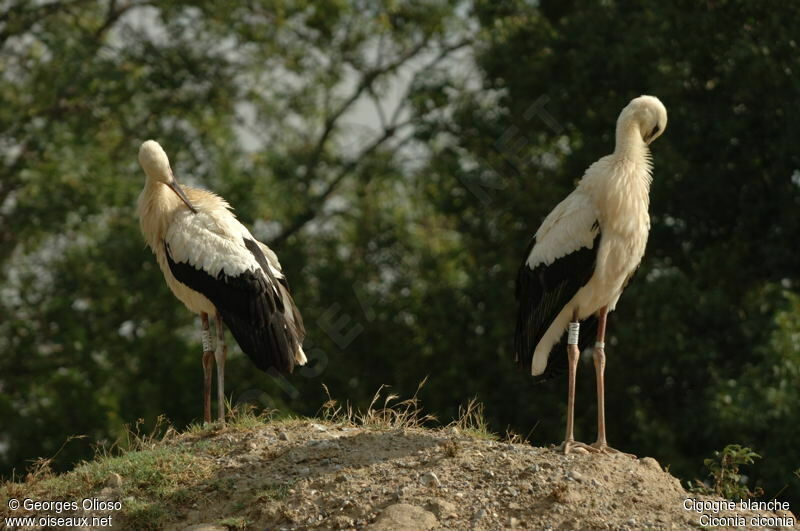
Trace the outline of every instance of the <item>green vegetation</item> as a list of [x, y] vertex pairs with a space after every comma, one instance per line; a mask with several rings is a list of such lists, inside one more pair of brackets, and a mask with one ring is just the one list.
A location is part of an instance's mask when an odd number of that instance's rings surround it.
[[230, 517], [221, 519], [218, 523], [231, 529], [247, 529], [249, 523], [246, 518], [242, 517]]
[[[459, 418], [452, 423], [454, 427], [476, 438], [490, 440], [498, 440], [499, 438], [496, 434], [491, 431], [490, 426], [485, 416], [485, 407], [475, 399], [471, 399], [464, 407], [459, 408]], [[512, 440], [516, 440], [516, 436], [511, 436], [506, 438]]]
[[[119, 515], [128, 527], [138, 529], [159, 529], [174, 512], [175, 508], [196, 502], [198, 494], [209, 490], [222, 493], [230, 492], [234, 485], [232, 478], [218, 478], [217, 458], [240, 449], [232, 448], [225, 438], [214, 437], [221, 433], [247, 432], [264, 426], [270, 421], [267, 415], [255, 414], [250, 407], [234, 409], [226, 426], [209, 425], [199, 429], [191, 425], [182, 435], [161, 420], [151, 433], [143, 433], [138, 424], [127, 430], [122, 443], [110, 449], [98, 449], [94, 459], [80, 464], [67, 474], [57, 475], [52, 472], [49, 460], [41, 460], [23, 482], [6, 482], [0, 486], [0, 495], [3, 499], [33, 497], [69, 500], [98, 496], [106, 486], [116, 488], [113, 499], [125, 499]], [[266, 484], [254, 499], [280, 499], [286, 496], [288, 484]], [[233, 527], [246, 527], [237, 517], [220, 523]]]
[[[764, 457], [748, 467], [752, 488], [800, 504], [800, 449], [800, 260], [792, 243], [800, 236], [799, 57], [796, 34], [800, 4], [740, 1], [710, 2], [511, 0], [260, 0], [236, 5], [194, 1], [6, 0], [0, 11], [0, 435], [0, 475], [23, 477], [36, 457], [51, 456], [54, 470], [71, 469], [110, 441], [125, 440], [125, 425], [141, 417], [148, 433], [162, 415], [201, 438], [207, 429], [196, 425], [201, 409], [200, 338], [196, 319], [172, 296], [139, 233], [134, 204], [145, 179], [135, 160], [139, 144], [148, 137], [160, 140], [183, 182], [207, 187], [228, 198], [242, 221], [278, 252], [307, 325], [309, 364], [284, 381], [256, 371], [235, 347], [231, 350], [226, 379], [231, 405], [250, 403], [285, 420], [314, 414], [326, 395], [350, 397], [349, 414], [373, 410], [374, 388], [390, 384], [392, 395], [411, 396], [427, 375], [419, 394], [431, 415], [447, 425], [471, 396], [487, 406], [471, 428], [485, 434], [511, 429], [538, 445], [560, 442], [564, 429], [565, 380], [538, 386], [514, 369], [510, 352], [514, 321], [513, 282], [527, 242], [545, 214], [568, 192], [589, 164], [613, 148], [614, 120], [628, 100], [645, 92], [657, 95], [669, 109], [669, 128], [653, 147], [652, 229], [643, 266], [610, 318], [606, 393], [609, 444], [624, 451], [654, 456], [680, 478], [701, 477], [703, 458], [735, 441]], [[170, 470], [202, 457], [184, 454], [177, 444], [169, 455], [149, 454], [140, 488], [182, 496]], [[579, 365], [575, 436], [590, 442], [595, 435], [594, 382], [591, 363]], [[102, 479], [86, 467], [75, 489], [91, 487]], [[142, 522], [158, 521], [158, 507], [142, 505]], [[124, 455], [109, 456], [109, 460], [126, 467]]]
[[191, 495], [189, 491], [198, 485], [211, 483], [211, 455], [204, 452], [198, 454], [198, 446], [184, 443], [161, 440], [148, 449], [139, 446], [116, 457], [101, 457], [79, 465], [67, 475], [54, 475], [45, 466], [37, 474], [29, 475], [25, 483], [7, 483], [0, 488], [0, 494], [5, 498], [41, 495], [51, 496], [55, 499], [81, 499], [97, 494], [115, 474], [123, 478], [118, 496], [127, 500], [121, 515], [132, 528], [143, 529], [156, 529], [169, 513], [168, 505], [185, 503]]
[[752, 492], [745, 482], [745, 478], [739, 471], [740, 465], [751, 465], [761, 456], [749, 448], [738, 445], [728, 445], [721, 451], [715, 451], [712, 458], [705, 459], [704, 464], [708, 471], [711, 482], [710, 487], [699, 481], [694, 483], [692, 491], [707, 494], [714, 494], [736, 501], [763, 496], [763, 492], [759, 487]]

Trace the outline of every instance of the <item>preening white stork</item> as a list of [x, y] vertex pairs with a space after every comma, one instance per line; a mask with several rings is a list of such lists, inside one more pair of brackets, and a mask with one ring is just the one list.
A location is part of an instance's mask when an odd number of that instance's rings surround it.
[[[663, 104], [653, 96], [641, 96], [632, 100], [622, 111], [617, 121], [615, 151], [590, 166], [575, 189], [545, 218], [528, 247], [517, 277], [516, 293], [518, 314], [515, 337], [515, 357], [519, 366], [542, 379], [553, 376], [565, 363], [548, 363], [549, 353], [570, 326], [567, 339], [568, 403], [566, 434], [562, 448], [566, 454], [578, 446], [590, 451], [615, 452], [606, 442], [604, 406], [605, 332], [607, 312], [613, 311], [623, 290], [639, 265], [644, 253], [650, 225], [648, 210], [652, 166], [648, 145], [665, 131], [668, 115]], [[588, 445], [574, 441], [573, 432], [576, 368], [580, 352], [587, 347], [596, 328], [596, 340], [593, 356], [596, 375], [598, 410], [598, 438], [594, 444]], [[579, 335], [580, 321], [584, 322], [584, 336]]]
[[[208, 191], [180, 186], [174, 176], [166, 153], [156, 141], [148, 140], [141, 145], [137, 159], [147, 175], [145, 186], [138, 200], [138, 213], [142, 232], [158, 263], [173, 294], [193, 312], [200, 314], [202, 327], [204, 386], [204, 421], [210, 423], [212, 366], [216, 358], [217, 368], [218, 417], [224, 421], [224, 370], [226, 355], [223, 324], [227, 325], [242, 349], [259, 369], [266, 371], [272, 368], [284, 373], [290, 373], [295, 365], [302, 365], [307, 361], [302, 346], [305, 332], [301, 316], [291, 297], [288, 284], [275, 253], [256, 239], [234, 216], [228, 203], [222, 198]], [[209, 315], [215, 316], [217, 341], [214, 349], [209, 329]]]

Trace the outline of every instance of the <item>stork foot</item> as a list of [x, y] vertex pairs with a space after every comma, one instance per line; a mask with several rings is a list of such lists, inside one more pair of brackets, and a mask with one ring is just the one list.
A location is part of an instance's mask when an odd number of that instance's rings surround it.
[[632, 454], [626, 453], [608, 446], [606, 442], [597, 441], [590, 446], [594, 452], [599, 453], [610, 455], [615, 455], [617, 454], [625, 456], [636, 459], [636, 456]]
[[591, 445], [585, 443], [572, 440], [566, 440], [556, 449], [565, 455], [576, 454], [596, 453], [600, 451]]

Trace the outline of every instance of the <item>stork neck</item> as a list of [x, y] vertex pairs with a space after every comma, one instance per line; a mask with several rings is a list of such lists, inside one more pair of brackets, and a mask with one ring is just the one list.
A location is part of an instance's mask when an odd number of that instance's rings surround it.
[[177, 196], [166, 184], [154, 179], [148, 178], [144, 190], [144, 196], [159, 204], [163, 210], [171, 210], [178, 207], [182, 204], [181, 200]]
[[165, 185], [157, 180], [148, 178], [138, 201], [138, 212], [142, 231], [151, 248], [155, 249], [166, 232], [167, 224], [171, 215], [183, 202]]
[[642, 157], [646, 157], [648, 152], [647, 144], [643, 140], [638, 126], [633, 121], [626, 121], [618, 124], [616, 131], [616, 139], [615, 154], [622, 157], [637, 159]]

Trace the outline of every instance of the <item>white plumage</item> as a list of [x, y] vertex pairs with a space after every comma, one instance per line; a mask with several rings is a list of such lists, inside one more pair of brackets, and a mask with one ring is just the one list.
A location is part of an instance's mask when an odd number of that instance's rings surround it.
[[[561, 339], [569, 322], [591, 320], [588, 324], [589, 331], [599, 324], [596, 354], [605, 363], [603, 347], [606, 312], [614, 309], [625, 286], [637, 268], [644, 254], [650, 223], [648, 211], [652, 167], [648, 145], [664, 131], [667, 121], [666, 109], [656, 97], [642, 96], [631, 101], [620, 114], [617, 122], [615, 151], [590, 166], [574, 191], [553, 209], [536, 232], [518, 276], [517, 293], [519, 309], [514, 351], [518, 363], [535, 376], [547, 376], [549, 352]], [[570, 355], [571, 400], [574, 400], [574, 366]], [[606, 449], [604, 427], [596, 446]], [[598, 371], [598, 392], [602, 392], [602, 371]], [[571, 423], [568, 417], [568, 435], [565, 447], [571, 438]]]
[[[227, 211], [193, 213], [187, 209], [180, 209], [175, 215], [166, 233], [165, 241], [169, 247], [170, 254], [175, 261], [187, 263], [215, 277], [222, 272], [228, 275], [237, 276], [246, 271], [258, 271], [260, 267], [253, 254], [243, 244], [245, 239], [255, 240], [248, 230], [242, 225]], [[279, 270], [270, 268], [274, 276], [283, 277]]]
[[[177, 185], [166, 154], [157, 142], [150, 140], [143, 143], [139, 152], [139, 161], [147, 175], [145, 187], [139, 198], [138, 209], [142, 233], [155, 255], [171, 291], [193, 312], [200, 314], [204, 333], [204, 413], [206, 422], [210, 420], [210, 366], [216, 357], [218, 378], [218, 393], [220, 417], [224, 416], [224, 373], [225, 353], [223, 323], [227, 324], [243, 350], [260, 369], [290, 372], [295, 364], [302, 365], [307, 361], [302, 348], [304, 333], [302, 319], [293, 301], [276, 255], [265, 245], [257, 240], [235, 217], [224, 199], [208, 191]], [[212, 355], [207, 345], [208, 315], [217, 316], [217, 347]]]

